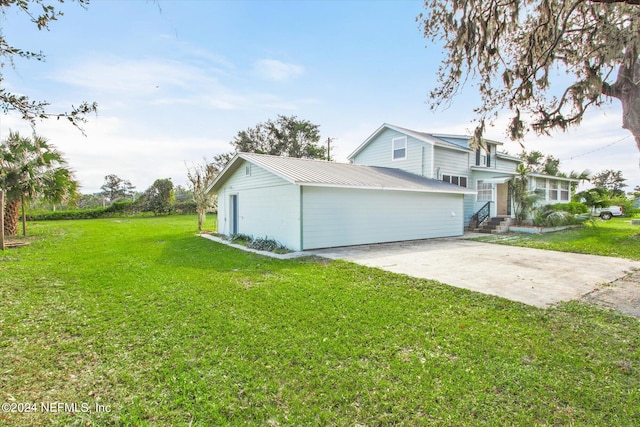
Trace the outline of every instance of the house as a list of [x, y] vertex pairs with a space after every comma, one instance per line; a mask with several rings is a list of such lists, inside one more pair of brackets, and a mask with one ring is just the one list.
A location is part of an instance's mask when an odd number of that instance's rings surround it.
[[[293, 250], [304, 250], [320, 248], [462, 235], [473, 221], [480, 222], [486, 217], [513, 216], [508, 182], [516, 176], [516, 166], [523, 161], [499, 151], [501, 142], [486, 140], [486, 148], [470, 149], [468, 136], [423, 133], [384, 123], [349, 156], [350, 164], [239, 152], [224, 168], [207, 191], [218, 194], [218, 232], [227, 235], [237, 233], [274, 239]], [[531, 189], [544, 194], [544, 203], [569, 202], [571, 197], [571, 179], [532, 174]]]
[[218, 195], [218, 232], [227, 235], [237, 233], [274, 239], [293, 250], [298, 250], [463, 235], [463, 198], [476, 192], [464, 187], [422, 176], [397, 168], [349, 164], [247, 153], [238, 153], [224, 168], [208, 190]]
[[[471, 149], [469, 146], [470, 136], [438, 134], [419, 132], [389, 124], [383, 124], [357, 148], [348, 158], [353, 164], [383, 166], [401, 169], [426, 177], [454, 184], [475, 191], [464, 194], [464, 224], [468, 227], [477, 213], [486, 210], [489, 217], [513, 217], [513, 212], [508, 183], [514, 178], [518, 164], [523, 163], [521, 159], [509, 155], [500, 151], [501, 142], [485, 140], [486, 148]], [[578, 182], [573, 179], [530, 173], [529, 178], [530, 189], [539, 192], [542, 196], [539, 203], [546, 204], [569, 202], [571, 198], [571, 182]]]

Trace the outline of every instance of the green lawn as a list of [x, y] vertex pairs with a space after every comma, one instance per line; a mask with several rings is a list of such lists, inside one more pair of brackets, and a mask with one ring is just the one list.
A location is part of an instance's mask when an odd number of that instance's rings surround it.
[[[0, 412], [0, 425], [327, 425], [441, 425], [445, 426], [546, 425], [640, 425], [640, 321], [614, 312], [575, 303], [544, 310], [439, 284], [341, 262], [328, 262], [320, 259], [276, 260], [242, 252], [195, 236], [195, 217], [171, 217], [30, 223], [35, 239], [30, 246], [0, 253], [0, 402], [36, 402], [38, 412], [25, 414]], [[41, 402], [77, 403], [80, 412], [43, 413]], [[83, 404], [92, 410], [97, 402], [110, 412], [82, 412]]]
[[608, 221], [597, 219], [591, 223], [586, 223], [585, 227], [571, 230], [540, 235], [515, 233], [511, 233], [481, 237], [473, 240], [510, 245], [579, 253], [593, 254], [640, 260], [640, 226], [631, 224], [631, 218], [613, 218]]

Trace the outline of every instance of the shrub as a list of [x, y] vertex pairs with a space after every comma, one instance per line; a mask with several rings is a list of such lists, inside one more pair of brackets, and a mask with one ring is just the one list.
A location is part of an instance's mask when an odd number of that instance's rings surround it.
[[228, 240], [232, 243], [236, 243], [246, 245], [253, 240], [253, 237], [249, 235], [238, 233], [234, 233], [230, 235], [229, 235], [227, 239]]
[[256, 238], [247, 244], [247, 247], [258, 250], [274, 252], [285, 252], [289, 250], [286, 247], [277, 241], [266, 237], [262, 238]]
[[545, 209], [548, 208], [552, 209], [554, 211], [558, 211], [567, 212], [574, 215], [578, 214], [589, 213], [589, 209], [584, 203], [574, 202], [569, 203], [559, 203], [551, 205], [545, 206]]
[[548, 205], [538, 210], [534, 220], [534, 226], [552, 227], [582, 224], [591, 217], [588, 212], [575, 212], [578, 210], [582, 210], [582, 208], [575, 206], [566, 206], [569, 205], [582, 205], [579, 203], [569, 203], [565, 204]]
[[635, 215], [639, 210], [634, 207], [634, 200], [628, 199], [622, 196], [609, 199], [609, 205], [620, 206], [623, 212], [623, 215], [627, 217], [631, 217]]
[[189, 201], [187, 202], [183, 202], [175, 203], [174, 206], [174, 212], [180, 214], [196, 214], [196, 203], [193, 201]]
[[105, 214], [113, 214], [114, 216], [133, 215], [139, 213], [139, 207], [136, 203], [132, 201], [127, 200], [125, 201], [117, 201], [112, 204], [103, 210]]
[[266, 251], [277, 253], [287, 253], [291, 252], [288, 248], [277, 241], [266, 237], [262, 238], [255, 238], [249, 235], [238, 233], [228, 235], [227, 239], [232, 243], [235, 243], [247, 246], [249, 248], [257, 250]]
[[61, 211], [32, 211], [27, 213], [26, 216], [27, 220], [32, 221], [59, 220], [93, 219], [109, 216], [105, 214], [107, 208], [97, 208], [95, 209], [69, 210]]

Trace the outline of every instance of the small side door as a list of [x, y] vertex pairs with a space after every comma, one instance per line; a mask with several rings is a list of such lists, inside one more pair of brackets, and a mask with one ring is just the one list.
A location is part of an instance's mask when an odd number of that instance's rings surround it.
[[239, 195], [235, 194], [230, 196], [230, 230], [231, 234], [238, 234], [238, 196]]

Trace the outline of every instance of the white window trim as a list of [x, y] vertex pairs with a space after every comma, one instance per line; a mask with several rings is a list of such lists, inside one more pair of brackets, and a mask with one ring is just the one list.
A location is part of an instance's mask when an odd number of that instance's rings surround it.
[[532, 191], [540, 196], [541, 198], [538, 203], [547, 203], [549, 195], [548, 188], [549, 187], [547, 179], [538, 177], [534, 177], [533, 180], [534, 181]]
[[495, 202], [495, 188], [494, 184], [487, 184], [491, 186], [491, 194], [490, 199], [481, 199], [479, 198], [480, 194], [480, 191], [478, 187], [480, 183], [484, 184], [484, 180], [478, 179], [480, 180], [476, 180], [476, 191], [477, 189], [476, 200], [478, 202]]
[[[408, 149], [407, 137], [406, 136], [402, 136], [402, 137], [393, 138], [392, 141], [392, 147], [391, 160], [394, 161], [403, 160], [407, 159]], [[404, 149], [404, 155], [405, 156], [396, 158], [394, 154], [396, 150], [402, 150], [400, 149]], [[397, 142], [402, 142], [404, 145], [404, 147], [396, 147]]]
[[[469, 181], [470, 183], [468, 176], [464, 175], [455, 174], [446, 172], [442, 172], [441, 175], [441, 180], [444, 182], [452, 183], [453, 185], [457, 185], [464, 188], [468, 188], [469, 186]], [[458, 184], [453, 184], [452, 182], [446, 181], [444, 179], [445, 174], [446, 175], [452, 178], [453, 177], [457, 177], [460, 181], [460, 177], [465, 179], [467, 184], [466, 186], [462, 186]]]
[[[567, 181], [559, 181], [559, 193], [560, 201], [563, 202], [570, 202], [571, 200], [571, 186], [569, 182]], [[564, 193], [566, 193], [567, 198], [566, 199], [562, 198]]]
[[[561, 201], [560, 198], [560, 185], [558, 181], [550, 179], [549, 181], [548, 179], [547, 199], [550, 201], [556, 202], [556, 203]], [[555, 192], [555, 199], [552, 195], [552, 192]]]

